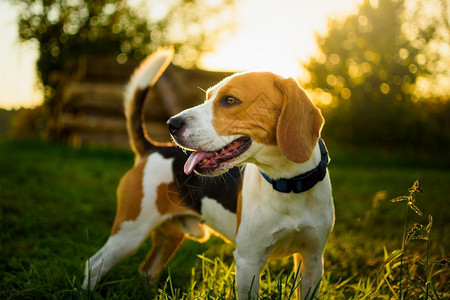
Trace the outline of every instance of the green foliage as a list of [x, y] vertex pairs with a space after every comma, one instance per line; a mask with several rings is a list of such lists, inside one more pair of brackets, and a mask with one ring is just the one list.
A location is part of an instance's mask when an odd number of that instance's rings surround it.
[[[409, 196], [400, 196], [395, 198], [390, 201], [395, 202], [399, 202], [406, 201], [407, 205], [408, 206], [416, 213], [421, 216], [423, 214], [422, 213], [418, 206], [414, 203], [416, 202], [416, 198], [414, 194], [414, 193], [418, 192], [420, 193], [424, 193], [424, 192], [419, 185], [419, 181], [417, 179], [412, 186], [408, 189], [409, 193]], [[407, 243], [405, 240], [405, 244]]]
[[[328, 124], [325, 128], [325, 134], [334, 139], [358, 143], [385, 145], [402, 144], [406, 146], [435, 147], [441, 142], [450, 142], [450, 137], [443, 128], [449, 129], [450, 107], [449, 101], [438, 97], [427, 101], [419, 101], [414, 93], [418, 78], [433, 73], [436, 68], [425, 57], [424, 49], [420, 48], [436, 38], [433, 29], [438, 25], [432, 22], [424, 30], [418, 30], [413, 41], [405, 35], [404, 28], [408, 22], [405, 18], [405, 0], [384, 0], [374, 1], [364, 0], [356, 14], [348, 16], [342, 21], [330, 20], [328, 31], [325, 35], [316, 37], [320, 52], [319, 56], [311, 58], [305, 66], [309, 72], [311, 80], [307, 87], [320, 102]], [[441, 57], [441, 62], [447, 58]], [[435, 55], [434, 60], [440, 59]]]
[[[426, 226], [416, 222], [408, 233], [406, 229], [408, 217], [408, 208], [410, 208], [421, 217], [422, 213], [416, 203], [416, 199], [414, 195], [417, 192], [424, 193], [417, 179], [408, 190], [410, 196], [400, 196], [390, 200], [393, 202], [400, 202], [405, 201], [407, 205], [406, 206], [405, 221], [402, 242], [402, 246], [400, 260], [399, 288], [398, 297], [400, 299], [408, 299], [414, 296], [416, 293], [421, 294], [421, 284], [425, 291], [424, 299], [429, 299], [430, 292], [433, 292], [435, 299], [440, 299], [440, 298], [435, 289], [433, 281], [433, 276], [437, 274], [433, 270], [433, 265], [430, 266], [429, 258], [430, 256], [430, 248], [431, 230], [433, 222], [432, 216], [428, 214], [428, 225]], [[422, 278], [408, 275], [409, 276], [403, 277], [404, 256], [406, 251], [406, 246], [410, 240], [426, 240], [426, 260], [425, 264], [422, 264], [423, 272]], [[426, 235], [419, 234], [424, 231]]]
[[142, 59], [146, 51], [145, 46], [151, 44], [151, 37], [146, 20], [137, 16], [127, 5], [125, 0], [113, 1], [106, 0], [94, 1], [64, 1], [60, 0], [42, 1], [11, 1], [20, 8], [19, 23], [19, 35], [22, 41], [33, 41], [37, 43], [39, 51], [39, 57], [37, 63], [37, 68], [45, 90], [46, 99], [52, 98], [54, 83], [50, 76], [52, 72], [68, 70], [78, 57], [85, 55], [107, 56], [112, 55], [117, 56], [121, 54], [135, 56]]
[[17, 111], [11, 119], [7, 133], [7, 137], [12, 138], [22, 138], [36, 136], [42, 126], [42, 108], [43, 107], [40, 106], [30, 109], [23, 108]]
[[202, 20], [208, 21], [226, 11], [232, 1], [228, 0], [219, 1], [213, 4], [208, 4], [201, 1], [180, 0], [167, 3], [167, 12], [165, 16], [156, 20], [150, 20], [146, 6], [141, 2], [139, 10], [130, 8], [126, 0], [99, 0], [95, 1], [79, 0], [9, 0], [19, 8], [19, 35], [22, 41], [33, 41], [37, 43], [39, 54], [37, 69], [44, 86], [45, 98], [49, 101], [53, 96], [55, 83], [51, 76], [56, 71], [68, 71], [79, 57], [87, 55], [117, 57], [118, 63], [124, 63], [128, 58], [141, 59], [153, 51], [159, 46], [174, 44], [181, 60], [186, 64], [193, 64], [198, 58], [201, 52], [210, 48], [218, 31], [223, 30], [225, 21], [212, 23], [207, 27], [202, 27]]
[[[35, 140], [0, 140], [0, 170], [4, 176], [0, 178], [0, 299], [234, 299], [234, 280], [233, 247], [214, 237], [204, 244], [188, 240], [181, 247], [163, 274], [158, 286], [148, 285], [146, 279], [137, 275], [137, 268], [152, 244], [148, 241], [133, 255], [114, 268], [100, 283], [94, 292], [82, 291], [81, 286], [85, 260], [99, 249], [107, 238], [115, 213], [115, 190], [120, 178], [133, 164], [133, 155], [128, 151], [95, 148], [75, 150], [60, 144]], [[419, 205], [425, 215], [433, 215], [432, 241], [429, 246], [430, 262], [427, 272], [423, 257], [427, 250], [422, 243], [412, 240], [408, 243], [408, 252], [403, 261], [403, 282], [410, 299], [424, 299], [426, 282], [431, 282], [429, 296], [433, 299], [448, 299], [449, 263], [445, 250], [449, 242], [450, 219], [449, 210], [443, 208], [447, 202], [449, 171], [434, 160], [423, 165], [418, 165], [416, 156], [402, 156], [403, 161], [398, 165], [397, 154], [392, 152], [381, 154], [343, 149], [329, 144], [333, 159], [329, 169], [332, 177], [337, 219], [325, 251], [325, 273], [319, 295], [319, 299], [391, 299], [398, 296], [401, 250], [397, 250], [402, 233], [402, 207], [392, 204], [387, 200], [403, 193], [404, 186], [419, 176], [426, 191], [426, 205]], [[292, 259], [272, 260], [263, 270], [261, 281], [261, 299], [288, 299], [295, 284]], [[420, 216], [411, 216], [411, 222], [421, 222]]]
[[[328, 31], [325, 37], [317, 36], [317, 41], [322, 52], [321, 56], [317, 58], [312, 58], [307, 66], [317, 87], [324, 87], [333, 95], [333, 99], [338, 105], [344, 103], [351, 97], [353, 105], [362, 105], [355, 99], [363, 99], [364, 103], [371, 102], [379, 104], [396, 98], [400, 100], [411, 98], [412, 85], [416, 82], [417, 75], [422, 69], [410, 67], [418, 51], [403, 36], [401, 29], [402, 21], [399, 17], [402, 11], [403, 1], [380, 0], [378, 7], [374, 7], [366, 0], [361, 6], [357, 14], [348, 16], [343, 22], [336, 20], [330, 21]], [[364, 100], [364, 97], [370, 94], [370, 98]]]

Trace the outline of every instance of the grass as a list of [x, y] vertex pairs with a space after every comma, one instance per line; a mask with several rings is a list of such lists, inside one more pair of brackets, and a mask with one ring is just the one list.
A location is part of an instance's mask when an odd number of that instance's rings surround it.
[[[152, 243], [148, 240], [138, 252], [114, 268], [101, 282], [96, 292], [90, 293], [80, 289], [85, 261], [106, 241], [115, 212], [115, 188], [121, 176], [132, 165], [133, 157], [129, 151], [98, 148], [72, 149], [58, 143], [35, 140], [13, 141], [2, 139], [0, 146], [0, 299], [228, 299], [234, 296], [234, 266], [232, 256], [233, 247], [214, 237], [202, 245], [193, 241], [185, 242], [166, 270], [157, 286], [149, 286], [144, 278], [138, 276], [136, 270]], [[400, 287], [408, 299], [425, 299], [427, 283], [431, 282], [436, 293], [429, 292], [430, 299], [450, 299], [449, 273], [447, 255], [450, 232], [448, 201], [450, 176], [448, 159], [437, 159], [430, 155], [406, 154], [394, 151], [381, 151], [373, 149], [348, 149], [328, 144], [332, 159], [330, 166], [336, 210], [336, 224], [325, 251], [325, 273], [319, 295], [321, 299], [398, 299]], [[415, 222], [427, 225], [427, 215], [433, 215], [433, 227], [428, 241], [410, 240], [400, 263], [405, 211], [404, 206], [391, 203], [390, 199], [406, 194], [408, 188], [418, 177], [425, 194], [417, 195], [416, 203], [425, 216], [408, 215], [408, 230]], [[271, 261], [262, 273], [261, 294], [262, 299], [288, 299], [293, 286], [292, 260]], [[404, 270], [400, 277], [400, 264]]]

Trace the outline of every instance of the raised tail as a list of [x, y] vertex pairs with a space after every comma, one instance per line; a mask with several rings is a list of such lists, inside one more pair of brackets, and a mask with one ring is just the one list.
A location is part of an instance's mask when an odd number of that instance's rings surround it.
[[124, 107], [128, 134], [131, 147], [136, 156], [135, 162], [139, 162], [140, 158], [149, 152], [154, 147], [146, 132], [143, 113], [143, 104], [149, 92], [159, 78], [168, 66], [173, 58], [174, 52], [172, 48], [158, 50], [154, 53], [145, 59], [133, 74], [125, 92]]

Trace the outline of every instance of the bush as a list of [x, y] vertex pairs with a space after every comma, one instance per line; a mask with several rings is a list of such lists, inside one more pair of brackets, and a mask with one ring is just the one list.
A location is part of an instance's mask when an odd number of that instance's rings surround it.
[[11, 138], [21, 138], [30, 137], [38, 135], [42, 122], [42, 106], [38, 106], [38, 107], [27, 109], [24, 108], [19, 110], [16, 115], [12, 118], [11, 123], [11, 127], [6, 135]]

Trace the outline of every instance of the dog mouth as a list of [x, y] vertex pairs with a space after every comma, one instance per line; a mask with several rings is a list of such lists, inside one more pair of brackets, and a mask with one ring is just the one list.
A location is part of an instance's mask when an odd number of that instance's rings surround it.
[[215, 170], [219, 169], [225, 162], [228, 162], [236, 158], [241, 155], [250, 148], [252, 142], [250, 138], [246, 136], [239, 138], [228, 144], [224, 147], [218, 150], [214, 151], [196, 151], [191, 154], [187, 160], [184, 166], [184, 173], [188, 175], [194, 171], [202, 175], [206, 175], [216, 173]]

